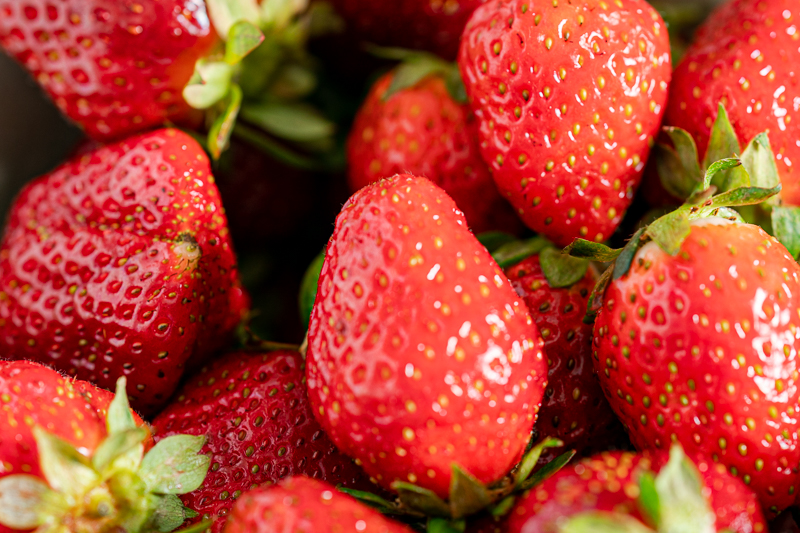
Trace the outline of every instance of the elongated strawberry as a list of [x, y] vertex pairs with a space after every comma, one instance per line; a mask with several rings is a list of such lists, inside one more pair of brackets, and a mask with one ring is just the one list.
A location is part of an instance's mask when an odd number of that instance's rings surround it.
[[248, 301], [240, 286], [226, 221], [207, 157], [194, 140], [177, 130], [160, 130], [82, 155], [29, 185], [15, 201], [0, 249], [0, 340], [5, 358], [39, 360], [110, 390], [119, 376], [129, 377], [134, 408], [150, 413], [170, 397], [188, 361], [197, 362], [224, 344], [245, 310]]
[[542, 398], [546, 374], [537, 328], [503, 273], [485, 249], [467, 229], [465, 219], [448, 196], [428, 180], [400, 174], [370, 186], [355, 194], [341, 211], [327, 249], [308, 335], [307, 372], [310, 400], [323, 427], [338, 447], [362, 462], [365, 470], [383, 486], [403, 490], [403, 482], [417, 483], [436, 496], [447, 498], [453, 476], [489, 484], [503, 477], [522, 456]]
[[502, 194], [513, 204], [526, 224], [559, 245], [565, 245], [580, 236], [600, 243], [612, 235], [633, 199], [664, 110], [670, 78], [670, 55], [667, 31], [659, 15], [644, 0], [625, 0], [615, 4], [592, 0], [535, 3], [528, 0], [492, 0], [475, 11], [463, 34], [459, 63], [467, 92], [480, 124], [482, 153]]
[[454, 99], [443, 75], [433, 74], [398, 90], [397, 84], [403, 82], [404, 74], [411, 69], [417, 70], [422, 61], [416, 61], [384, 76], [374, 85], [358, 114], [348, 141], [349, 182], [352, 190], [356, 191], [385, 177], [404, 172], [426, 177], [444, 189], [464, 213], [472, 229], [477, 232], [498, 229], [514, 231], [519, 223], [511, 208], [498, 193], [488, 168], [481, 158], [478, 143], [477, 122], [468, 107]]
[[59, 531], [123, 531], [131, 532], [170, 531], [180, 526], [190, 513], [181, 505], [177, 495], [193, 490], [202, 482], [209, 465], [209, 458], [196, 454], [205, 440], [201, 437], [176, 436], [153, 447], [148, 429], [129, 407], [125, 393], [125, 379], [120, 378], [115, 396], [88, 383], [68, 378], [42, 365], [26, 361], [0, 361], [0, 398], [3, 414], [0, 418], [0, 508], [0, 532], [9, 533], [16, 530]]
[[334, 447], [313, 416], [304, 383], [304, 363], [300, 354], [291, 350], [266, 353], [231, 353], [190, 378], [175, 400], [153, 422], [157, 441], [176, 434], [207, 435], [208, 439], [201, 452], [211, 456], [211, 469], [202, 487], [182, 497], [186, 506], [200, 513], [202, 519], [215, 519], [211, 532], [223, 531], [226, 516], [241, 494], [255, 486], [274, 483], [286, 477], [302, 475], [319, 479], [331, 484], [366, 490], [374, 488], [362, 470]]
[[301, 533], [355, 533], [366, 532], [387, 533], [409, 533], [413, 530], [403, 525], [389, 520], [377, 512], [345, 495], [338, 492], [332, 486], [316, 480], [300, 476], [285, 480], [279, 486], [256, 489], [246, 493], [234, 507], [224, 533], [282, 533], [286, 531]]

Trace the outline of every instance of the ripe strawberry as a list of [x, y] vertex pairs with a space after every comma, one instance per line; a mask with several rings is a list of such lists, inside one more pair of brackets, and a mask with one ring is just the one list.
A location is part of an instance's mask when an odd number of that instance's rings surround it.
[[175, 495], [192, 490], [201, 483], [209, 464], [208, 458], [195, 455], [203, 443], [203, 438], [176, 436], [168, 443], [153, 447], [148, 429], [128, 406], [123, 379], [119, 382], [116, 396], [89, 383], [68, 378], [45, 366], [30, 361], [0, 361], [0, 399], [3, 415], [0, 419], [0, 490], [0, 533], [31, 529], [41, 525], [43, 530], [84, 531], [123, 531], [132, 533], [155, 530], [170, 531], [184, 522], [186, 513]]
[[244, 494], [234, 507], [225, 529], [225, 533], [282, 533], [290, 531], [300, 533], [358, 533], [362, 532], [389, 533], [412, 533], [410, 529], [403, 525], [389, 520], [370, 508], [337, 491], [331, 486], [316, 480], [300, 476], [287, 479], [277, 486], [255, 489]]
[[197, 362], [221, 346], [242, 316], [247, 298], [240, 286], [226, 221], [207, 157], [194, 140], [177, 130], [160, 130], [82, 155], [29, 185], [15, 201], [0, 249], [0, 340], [5, 358], [44, 361], [74, 376], [110, 389], [120, 375], [129, 377], [134, 407], [148, 414], [166, 401], [175, 389], [187, 362]]
[[603, 394], [592, 364], [592, 326], [583, 322], [589, 297], [598, 279], [590, 267], [576, 283], [563, 287], [554, 287], [544, 274], [538, 253], [529, 257], [518, 264], [505, 270], [512, 285], [525, 302], [544, 340], [543, 350], [549, 366], [548, 383], [532, 440], [537, 441], [544, 437], [554, 437], [564, 442], [563, 448], [552, 448], [545, 450], [540, 459], [540, 464], [550, 462], [566, 449], [574, 449], [579, 457], [625, 446], [626, 436]]
[[456, 57], [463, 28], [472, 12], [486, 0], [449, 0], [445, 2], [425, 0], [406, 0], [402, 2], [377, 2], [365, 0], [332, 0], [332, 4], [347, 23], [349, 32], [354, 32], [359, 40], [387, 46], [393, 46], [431, 51], [450, 61]]
[[210, 24], [204, 2], [186, 2], [182, 0], [63, 0], [57, 1], [31, 0], [26, 2], [0, 1], [0, 45], [28, 69], [66, 115], [82, 126], [89, 136], [101, 140], [118, 138], [171, 121], [184, 121], [190, 116], [190, 108], [182, 98], [182, 91], [194, 72], [195, 62], [209, 51], [218, 39]]
[[498, 193], [488, 168], [481, 158], [478, 143], [477, 122], [468, 107], [456, 101], [450, 93], [443, 76], [431, 75], [410, 86], [388, 94], [393, 85], [401, 74], [399, 70], [384, 76], [374, 85], [356, 118], [348, 143], [349, 182], [352, 190], [356, 191], [385, 177], [404, 172], [426, 177], [444, 189], [464, 213], [473, 231], [480, 232], [493, 229], [518, 230], [519, 223], [511, 208]]
[[463, 34], [459, 63], [470, 100], [480, 122], [481, 147], [484, 160], [489, 163], [500, 192], [509, 199], [527, 225], [559, 245], [567, 245], [577, 236], [601, 242], [612, 235], [633, 199], [663, 113], [670, 76], [670, 53], [667, 31], [658, 13], [643, 0], [625, 0], [615, 4], [595, 1], [533, 3], [528, 0], [492, 0], [475, 11]]
[[[727, 473], [723, 467], [701, 459], [694, 465], [680, 453], [667, 460], [665, 451], [653, 455], [614, 452], [602, 454], [569, 466], [528, 493], [511, 512], [505, 530], [509, 533], [537, 533], [556, 530], [569, 531], [585, 530], [565, 527], [570, 520], [580, 516], [610, 519], [620, 523], [620, 514], [640, 522], [645, 522], [659, 531], [676, 531], [665, 525], [677, 526], [691, 524], [691, 531], [730, 531], [738, 533], [767, 533], [766, 524], [756, 497], [743, 483]], [[649, 496], [642, 490], [647, 481], [641, 478], [648, 474], [650, 488], [654, 486], [660, 496], [656, 513], [649, 512], [651, 508], [643, 504]], [[633, 531], [621, 527], [618, 531]], [[638, 531], [651, 531], [644, 528]]]
[[418, 484], [446, 499], [455, 463], [484, 484], [501, 479], [522, 457], [542, 398], [547, 370], [541, 353], [539, 333], [528, 312], [493, 259], [468, 230], [462, 215], [448, 196], [427, 179], [400, 174], [367, 187], [354, 195], [341, 211], [329, 242], [308, 334], [307, 373], [310, 400], [316, 414], [329, 436], [340, 449], [362, 462], [366, 471], [386, 488], [400, 480]]
[[645, 244], [635, 255], [629, 271], [609, 283], [595, 327], [595, 366], [610, 403], [627, 427], [637, 449], [662, 448], [677, 440], [692, 454], [702, 453], [726, 466], [756, 492], [765, 508], [777, 513], [793, 503], [798, 485], [798, 415], [797, 350], [800, 346], [797, 318], [800, 312], [800, 268], [780, 243], [755, 226], [712, 217], [687, 226], [688, 236], [671, 256], [654, 242]]
[[697, 143], [701, 155], [706, 152], [710, 133], [718, 114], [718, 103], [724, 103], [740, 145], [744, 147], [759, 133], [768, 130], [770, 141], [776, 155], [778, 170], [783, 184], [782, 199], [789, 204], [800, 204], [800, 180], [794, 173], [794, 167], [800, 159], [800, 149], [796, 142], [800, 132], [800, 122], [792, 120], [800, 94], [793, 81], [800, 55], [796, 41], [799, 37], [795, 20], [800, 14], [799, 6], [790, 0], [733, 0], [722, 5], [707, 20], [676, 70], [666, 114], [666, 123], [687, 130]]
[[153, 424], [157, 440], [176, 434], [207, 435], [209, 440], [201, 451], [211, 456], [212, 467], [202, 487], [183, 497], [184, 504], [202, 515], [203, 519], [214, 519], [213, 532], [222, 531], [226, 516], [241, 493], [255, 486], [275, 483], [288, 476], [302, 475], [317, 478], [332, 484], [367, 490], [374, 489], [362, 470], [335, 448], [314, 418], [304, 383], [304, 363], [301, 355], [291, 350], [268, 353], [236, 353], [227, 355], [190, 379], [173, 402], [155, 420]]

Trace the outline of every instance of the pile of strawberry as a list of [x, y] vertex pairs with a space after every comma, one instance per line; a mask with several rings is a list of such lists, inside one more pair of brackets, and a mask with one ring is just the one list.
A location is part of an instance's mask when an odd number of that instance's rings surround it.
[[[791, 0], [728, 0], [709, 16], [674, 69], [669, 26], [645, 0], [410, 0], [399, 2], [261, 0], [0, 0], [0, 44], [89, 137], [68, 162], [25, 186], [12, 205], [0, 244], [0, 533], [201, 533], [446, 533], [733, 532], [798, 531], [792, 515], [800, 503], [800, 219], [800, 119], [795, 69], [800, 63], [800, 4]], [[354, 115], [325, 83], [333, 73], [377, 62], [383, 67]], [[281, 292], [298, 293], [301, 316], [279, 303], [277, 313], [304, 330], [302, 345], [288, 330], [259, 335], [258, 318]], [[299, 284], [300, 269], [262, 291], [289, 241], [304, 259], [317, 252], [316, 231], [330, 238]], [[338, 31], [331, 41], [344, 57], [331, 67], [313, 60], [314, 36]], [[342, 206], [336, 191], [346, 186], [352, 194]], [[334, 121], [350, 131], [346, 139], [337, 137]], [[335, 222], [322, 206], [341, 207]]]

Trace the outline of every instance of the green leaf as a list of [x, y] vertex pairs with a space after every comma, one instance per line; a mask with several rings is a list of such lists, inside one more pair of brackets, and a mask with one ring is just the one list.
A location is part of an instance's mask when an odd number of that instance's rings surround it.
[[410, 483], [399, 481], [392, 482], [391, 488], [398, 493], [399, 500], [406, 506], [430, 516], [447, 517], [451, 517], [451, 511], [449, 506], [433, 492], [429, 490]]
[[644, 472], [639, 480], [640, 493], [638, 498], [637, 503], [642, 512], [642, 515], [648, 520], [650, 524], [657, 527], [661, 522], [661, 507], [658, 492], [655, 483], [655, 479], [651, 472]]
[[529, 477], [525, 482], [520, 485], [519, 489], [525, 491], [537, 486], [559, 471], [571, 461], [576, 454], [575, 450], [569, 450], [543, 466]]
[[225, 49], [225, 62], [231, 65], [235, 65], [239, 63], [256, 48], [264, 42], [265, 37], [259, 27], [246, 20], [240, 20], [230, 27], [228, 38]]
[[[709, 166], [705, 174], [701, 188], [695, 191], [696, 192], [707, 190], [713, 182], [715, 177], [722, 172], [730, 170], [741, 166], [741, 160], [737, 158], [727, 158], [725, 159], [717, 160]], [[742, 178], [746, 180], [748, 178]]]
[[688, 208], [684, 206], [664, 216], [649, 226], [646, 230], [646, 235], [656, 242], [662, 250], [673, 256], [677, 255], [680, 250], [682, 244], [691, 232], [691, 227]]
[[767, 189], [756, 187], [743, 187], [732, 190], [716, 196], [704, 205], [704, 209], [708, 210], [723, 207], [733, 207], [759, 204], [780, 193], [782, 187], [779, 183], [775, 188]]
[[688, 132], [682, 129], [673, 127], [665, 127], [664, 130], [672, 141], [674, 148], [664, 145], [657, 146], [655, 155], [659, 176], [665, 189], [676, 198], [686, 198], [691, 195], [701, 182], [703, 173], [700, 167], [698, 151], [694, 140]]
[[207, 109], [222, 100], [228, 93], [232, 84], [233, 66], [221, 61], [211, 61], [205, 58], [197, 61], [194, 74], [183, 91], [183, 97], [190, 106], [196, 109]]
[[[143, 453], [143, 443], [148, 435], [148, 431], [144, 428], [135, 428], [127, 430], [115, 432], [111, 434], [97, 447], [92, 458], [92, 464], [97, 471], [102, 473], [114, 463], [118, 459], [129, 454], [132, 456], [138, 456], [140, 460]], [[134, 470], [140, 465], [139, 461], [135, 461], [132, 465]]]
[[158, 496], [156, 506], [151, 519], [151, 523], [155, 530], [161, 533], [169, 533], [182, 525], [187, 518], [185, 512], [183, 504], [179, 497], [173, 494], [166, 494], [168, 495]]
[[587, 304], [587, 310], [583, 322], [587, 324], [593, 324], [599, 312], [603, 306], [605, 292], [612, 279], [614, 270], [614, 266], [611, 266], [603, 273], [595, 286]]
[[323, 166], [316, 162], [306, 155], [302, 155], [284, 146], [257, 129], [246, 126], [238, 120], [234, 127], [233, 135], [280, 162], [299, 169], [312, 170], [327, 170]]
[[444, 77], [445, 85], [451, 98], [456, 102], [460, 104], [468, 104], [468, 97], [465, 85], [461, 76], [459, 69], [454, 66], [453, 68], [446, 72]]
[[462, 520], [457, 521], [440, 518], [432, 518], [428, 520], [426, 533], [463, 533], [466, 528], [466, 523]]
[[509, 268], [519, 263], [530, 256], [538, 254], [547, 246], [552, 246], [551, 243], [542, 237], [535, 237], [525, 241], [515, 241], [502, 246], [492, 254], [495, 260], [502, 269]]
[[108, 434], [110, 435], [119, 432], [123, 432], [137, 427], [133, 414], [130, 407], [126, 391], [126, 377], [120, 377], [116, 383], [116, 389], [115, 396], [108, 408], [106, 424]]
[[41, 479], [29, 475], [21, 474], [7, 476], [0, 479], [0, 524], [11, 529], [22, 530], [33, 529], [42, 523], [40, 510], [42, 502], [53, 492]]
[[460, 519], [478, 512], [486, 508], [492, 503], [492, 499], [486, 487], [472, 475], [458, 465], [453, 463], [449, 495], [450, 499], [450, 506], [453, 518]]
[[489, 511], [492, 516], [496, 518], [501, 518], [509, 514], [513, 508], [517, 498], [513, 495], [509, 495], [501, 500], [495, 505], [490, 507]]
[[218, 160], [224, 150], [228, 148], [233, 130], [242, 102], [243, 97], [241, 88], [238, 85], [234, 84], [231, 86], [227, 104], [223, 113], [216, 118], [209, 131], [207, 147], [210, 154], [215, 161]]
[[99, 477], [92, 467], [88, 459], [73, 446], [65, 441], [38, 426], [34, 426], [33, 432], [37, 447], [41, 469], [49, 485], [54, 491], [59, 492], [77, 497], [99, 481]]
[[720, 103], [718, 107], [718, 115], [713, 126], [710, 134], [708, 147], [705, 155], [703, 167], [708, 168], [715, 162], [719, 160], [738, 157], [741, 152], [741, 147], [736, 134], [730, 122], [729, 116], [724, 106]]
[[517, 241], [516, 237], [507, 233], [499, 231], [489, 231], [475, 235], [476, 239], [491, 253], [496, 252], [501, 247], [505, 245]]
[[305, 273], [301, 284], [299, 296], [299, 308], [304, 325], [307, 329], [311, 315], [315, 303], [319, 279], [325, 258], [325, 253], [323, 250], [312, 262]]
[[777, 206], [772, 209], [772, 223], [774, 235], [787, 249], [792, 255], [796, 259], [800, 258], [800, 207], [789, 207]]
[[393, 510], [395, 506], [392, 503], [377, 495], [369, 492], [356, 490], [343, 487], [337, 487], [337, 490], [360, 501], [361, 502], [370, 506], [376, 508], [385, 514]]
[[444, 76], [448, 74], [451, 65], [436, 57], [429, 54], [419, 53], [397, 67], [394, 73], [390, 86], [384, 94], [382, 99], [385, 101], [389, 100], [393, 95], [403, 90], [413, 87], [426, 78], [433, 75], [439, 75]]
[[560, 528], [558, 533], [653, 533], [653, 531], [636, 519], [628, 515], [601, 511], [591, 511], [570, 517]]
[[744, 151], [741, 156], [742, 165], [746, 169], [750, 179], [747, 185], [757, 187], [769, 189], [773, 188], [781, 183], [774, 154], [770, 144], [769, 138], [767, 133], [761, 133], [752, 140]]
[[198, 454], [205, 443], [205, 436], [177, 435], [163, 439], [154, 446], [143, 459], [139, 475], [151, 492], [162, 494], [183, 494], [194, 491], [202, 484], [210, 464], [210, 457]]
[[308, 105], [283, 103], [262, 103], [243, 106], [241, 113], [243, 118], [247, 121], [257, 125], [266, 131], [280, 138], [292, 141], [305, 142], [327, 139], [335, 133], [335, 125], [324, 117], [316, 110]]
[[642, 238], [645, 234], [646, 228], [640, 228], [633, 236], [624, 248], [615, 262], [613, 274], [613, 279], [618, 279], [627, 274], [634, 259], [642, 243]]
[[563, 441], [553, 438], [548, 437], [537, 444], [526, 453], [519, 465], [514, 475], [514, 485], [516, 491], [529, 477], [545, 449], [560, 447], [564, 445]]
[[585, 259], [573, 257], [564, 253], [560, 250], [550, 247], [546, 247], [540, 253], [539, 258], [543, 273], [551, 287], [556, 288], [570, 287], [579, 281], [585, 276], [589, 266], [589, 261]]
[[582, 258], [605, 263], [616, 260], [623, 250], [619, 249], [613, 249], [603, 244], [581, 239], [576, 239], [562, 251], [574, 257]]
[[229, 36], [232, 27], [239, 21], [247, 21], [255, 25], [259, 25], [260, 21], [260, 14], [257, 0], [207, 0], [205, 1], [210, 18], [217, 32], [223, 39]]
[[687, 531], [686, 525], [691, 524], [691, 531], [701, 533], [715, 530], [716, 516], [703, 495], [703, 484], [700, 476], [695, 466], [685, 455], [680, 445], [674, 445], [670, 451], [670, 460], [660, 471], [655, 480], [655, 485], [660, 505], [660, 515], [659, 530], [667, 533]]

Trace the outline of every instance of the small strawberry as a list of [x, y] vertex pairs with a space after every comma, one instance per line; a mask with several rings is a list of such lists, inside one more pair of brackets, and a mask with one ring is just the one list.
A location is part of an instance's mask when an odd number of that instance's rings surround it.
[[449, 0], [445, 1], [415, 0], [405, 0], [401, 2], [378, 2], [367, 0], [332, 0], [332, 4], [347, 23], [349, 32], [354, 32], [358, 40], [382, 45], [426, 50], [435, 53], [448, 60], [454, 59], [457, 55], [461, 33], [471, 13], [486, 0]]
[[[494, 229], [517, 230], [519, 223], [511, 208], [498, 193], [488, 168], [481, 158], [478, 143], [477, 123], [468, 106], [456, 100], [446, 76], [435, 72], [436, 62], [422, 58], [405, 64], [379, 79], [372, 89], [357, 116], [348, 141], [349, 182], [352, 190], [356, 191], [385, 177], [404, 172], [426, 177], [444, 189], [464, 213], [473, 231], [478, 232]], [[421, 66], [426, 66], [432, 71], [431, 75], [419, 79], [418, 73]], [[440, 62], [446, 70], [450, 65]]]
[[643, 0], [623, 0], [615, 4], [594, 0], [534, 3], [527, 0], [493, 0], [476, 9], [463, 34], [459, 63], [469, 97], [480, 123], [481, 149], [501, 193], [513, 204], [526, 224], [559, 245], [566, 245], [578, 236], [600, 242], [611, 237], [631, 203], [661, 121], [670, 79], [670, 50], [666, 28], [658, 13]]
[[[501, 248], [494, 256], [503, 267], [516, 292], [523, 298], [544, 340], [543, 350], [549, 366], [548, 384], [533, 435], [534, 442], [543, 437], [557, 438], [563, 442], [563, 449], [574, 449], [579, 457], [627, 446], [625, 433], [604, 396], [592, 365], [592, 326], [583, 322], [589, 297], [597, 281], [597, 276], [587, 263], [575, 259], [571, 262], [540, 238], [531, 242], [536, 246], [529, 250], [533, 255], [507, 268], [501, 257], [516, 248], [517, 243]], [[559, 448], [550, 448], [543, 453], [539, 462], [543, 464], [554, 460], [559, 453]]]
[[361, 469], [335, 448], [314, 418], [304, 383], [304, 363], [301, 355], [293, 350], [267, 353], [241, 352], [227, 355], [191, 378], [176, 398], [152, 423], [157, 441], [175, 434], [206, 435], [208, 439], [201, 452], [211, 456], [212, 467], [202, 487], [182, 498], [185, 505], [201, 514], [203, 519], [214, 519], [213, 532], [222, 531], [226, 516], [241, 493], [255, 486], [274, 483], [286, 477], [301, 475], [320, 479], [331, 484], [369, 490], [374, 487]]
[[487, 484], [501, 479], [522, 457], [542, 398], [547, 368], [541, 353], [539, 333], [527, 310], [492, 257], [467, 229], [465, 219], [450, 198], [429, 180], [401, 174], [362, 189], [343, 207], [327, 249], [308, 335], [307, 372], [310, 400], [323, 427], [339, 449], [361, 461], [365, 470], [383, 486], [403, 490], [409, 480], [441, 498], [447, 498], [453, 477]]
[[196, 454], [203, 444], [203, 437], [176, 436], [153, 447], [148, 429], [129, 408], [125, 391], [125, 378], [120, 378], [115, 396], [86, 382], [73, 380], [37, 363], [25, 361], [0, 361], [0, 398], [3, 414], [0, 423], [0, 533], [23, 530], [75, 532], [82, 531], [125, 531], [129, 533], [173, 530], [192, 514], [182, 506], [177, 495], [193, 490], [201, 484], [209, 465], [209, 458]]
[[695, 464], [686, 458], [679, 447], [674, 447], [668, 460], [665, 451], [656, 454], [604, 453], [567, 467], [523, 497], [511, 512], [503, 531], [507, 533], [543, 533], [557, 530], [571, 533], [605, 531], [651, 532], [690, 531], [704, 532], [727, 531], [738, 533], [766, 533], [766, 523], [755, 495], [741, 482], [726, 472], [724, 468], [701, 459]]
[[206, 155], [192, 138], [176, 130], [160, 130], [84, 154], [29, 185], [15, 201], [0, 249], [0, 342], [4, 357], [49, 363], [70, 374], [110, 390], [119, 376], [129, 377], [134, 407], [149, 414], [169, 398], [179, 381], [186, 363], [200, 361], [222, 345], [241, 318], [248, 301], [240, 286], [225, 216]]
[[82, 126], [91, 137], [101, 140], [121, 137], [162, 124], [167, 120], [182, 121], [189, 117], [191, 110], [180, 93], [193, 75], [196, 61], [210, 51], [218, 39], [211, 26], [204, 2], [187, 2], [183, 0], [63, 0], [59, 1], [32, 0], [24, 2], [8, 1], [0, 3], [0, 46], [25, 66], [67, 116]]
[[374, 510], [339, 492], [331, 486], [316, 480], [300, 476], [287, 479], [277, 486], [255, 489], [244, 494], [234, 507], [225, 529], [225, 533], [317, 533], [412, 533], [411, 529], [399, 523], [390, 521]]

